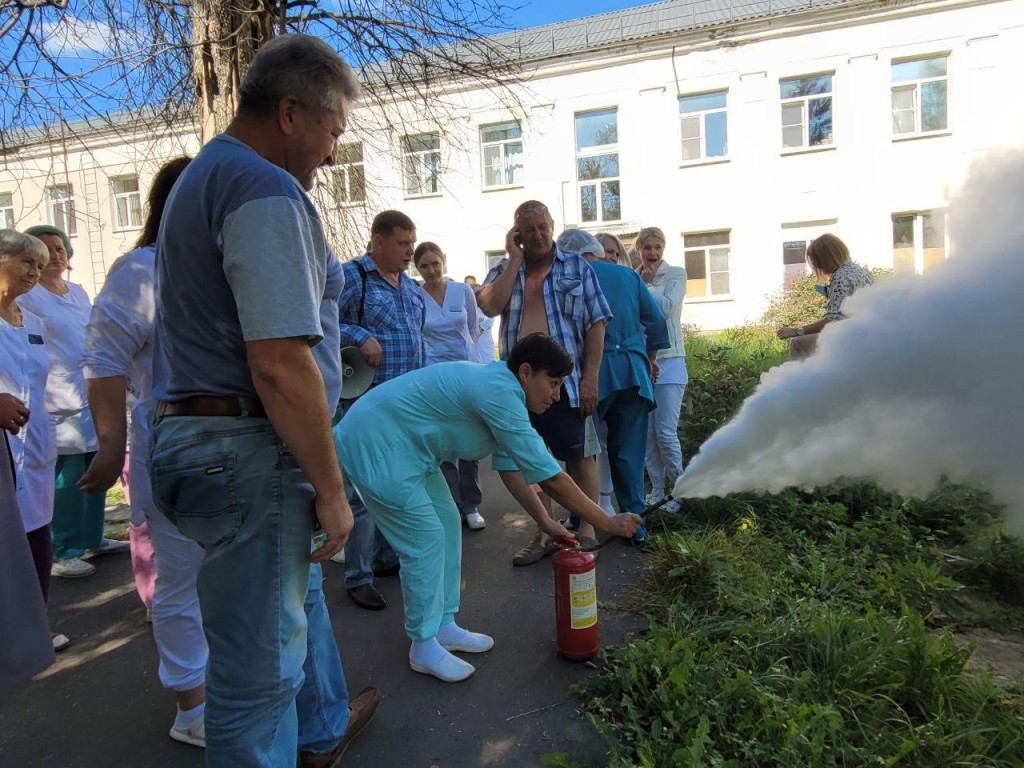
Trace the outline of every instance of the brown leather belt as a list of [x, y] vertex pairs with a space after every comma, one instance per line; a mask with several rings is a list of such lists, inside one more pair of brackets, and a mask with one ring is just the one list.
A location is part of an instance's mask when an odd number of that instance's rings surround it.
[[261, 401], [252, 398], [229, 396], [199, 395], [172, 402], [161, 401], [157, 403], [156, 412], [157, 417], [182, 416], [216, 416], [239, 417], [267, 417]]

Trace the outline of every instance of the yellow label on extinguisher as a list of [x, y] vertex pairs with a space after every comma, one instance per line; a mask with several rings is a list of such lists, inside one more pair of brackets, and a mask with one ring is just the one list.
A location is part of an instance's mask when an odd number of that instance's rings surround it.
[[586, 573], [576, 574], [569, 574], [569, 588], [571, 607], [570, 619], [572, 629], [584, 629], [595, 625], [597, 621], [596, 570], [592, 569]]

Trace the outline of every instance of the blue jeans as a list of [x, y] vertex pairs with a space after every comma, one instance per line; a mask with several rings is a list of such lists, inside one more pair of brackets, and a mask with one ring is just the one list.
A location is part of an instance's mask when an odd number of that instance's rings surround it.
[[150, 466], [155, 505], [186, 535], [205, 549], [196, 584], [209, 648], [206, 715], [207, 765], [216, 768], [293, 768], [298, 750], [320, 753], [331, 750], [343, 736], [348, 719], [348, 696], [341, 664], [321, 590], [321, 568], [310, 564], [311, 537], [315, 523], [314, 490], [266, 418], [176, 416], [153, 419]]
[[[373, 570], [392, 568], [400, 562], [398, 556], [374, 523], [364, 503], [346, 476], [344, 482], [346, 495], [353, 513], [354, 525], [345, 548], [345, 586], [349, 589], [373, 583]], [[335, 423], [341, 420], [346, 412], [356, 401], [341, 401]]]

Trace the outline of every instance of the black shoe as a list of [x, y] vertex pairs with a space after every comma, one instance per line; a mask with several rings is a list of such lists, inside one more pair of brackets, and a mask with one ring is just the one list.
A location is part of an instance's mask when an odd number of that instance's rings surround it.
[[392, 577], [398, 575], [400, 571], [400, 563], [397, 563], [390, 567], [373, 569], [372, 573], [376, 577], [386, 578], [387, 577]]
[[350, 597], [355, 604], [362, 608], [369, 610], [382, 610], [387, 607], [387, 602], [384, 596], [371, 584], [365, 584], [347, 590]]

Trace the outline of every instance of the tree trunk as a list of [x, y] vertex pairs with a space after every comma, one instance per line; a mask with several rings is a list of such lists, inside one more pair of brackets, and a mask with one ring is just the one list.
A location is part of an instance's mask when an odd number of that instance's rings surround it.
[[237, 109], [237, 91], [240, 81], [260, 46], [273, 37], [284, 10], [284, 0], [193, 0], [193, 75], [196, 83], [197, 117], [201, 140], [203, 144], [226, 129]]

